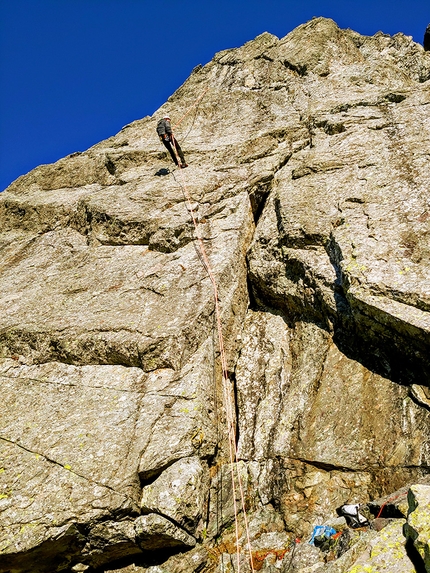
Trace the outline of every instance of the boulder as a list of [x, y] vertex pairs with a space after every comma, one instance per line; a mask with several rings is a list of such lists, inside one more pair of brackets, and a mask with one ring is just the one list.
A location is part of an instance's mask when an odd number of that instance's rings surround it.
[[407, 538], [413, 545], [423, 560], [426, 571], [430, 571], [430, 486], [426, 485], [412, 485], [408, 493], [409, 511], [405, 528], [405, 533]]
[[180, 459], [166, 469], [153, 483], [144, 487], [142, 491], [141, 506], [142, 512], [146, 514], [156, 511], [165, 516], [188, 531], [189, 533], [194, 534], [204, 512], [206, 504], [206, 495], [209, 478], [208, 468], [204, 466], [198, 457]]
[[410, 559], [406, 550], [403, 532], [403, 528], [405, 521], [400, 519], [392, 522], [386, 527], [369, 543], [367, 548], [358, 558], [351, 568], [347, 569], [348, 573], [366, 573], [370, 571], [409, 573], [415, 573], [415, 566]]
[[190, 535], [167, 519], [157, 514], [149, 514], [137, 518], [135, 522], [136, 539], [139, 546], [142, 550], [151, 551], [160, 549], [175, 548], [187, 549], [196, 546], [196, 539]]
[[120, 522], [107, 521], [99, 524], [92, 528], [85, 546], [82, 553], [84, 557], [86, 567], [98, 568], [108, 563], [112, 562], [135, 555], [141, 555], [142, 553], [137, 543], [135, 525], [132, 521], [128, 521]]

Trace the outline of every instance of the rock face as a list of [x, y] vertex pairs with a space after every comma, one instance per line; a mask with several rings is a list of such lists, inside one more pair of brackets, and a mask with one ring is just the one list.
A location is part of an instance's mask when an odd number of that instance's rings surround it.
[[[367, 37], [337, 27], [333, 21], [317, 17], [281, 39], [266, 33], [240, 48], [218, 53], [210, 63], [197, 69], [157, 113], [126, 126], [119, 134], [82, 153], [77, 153], [18, 178], [0, 197], [0, 375], [4, 407], [0, 422], [0, 571], [17, 573], [90, 570], [153, 573], [236, 571], [234, 506], [241, 503], [238, 486], [229, 475], [241, 475], [255, 571], [346, 571], [390, 563], [385, 547], [399, 543], [398, 571], [414, 571], [397, 522], [367, 542], [368, 565], [358, 550], [327, 565], [313, 549], [296, 550], [295, 537], [308, 537], [314, 525], [333, 517], [338, 505], [368, 501], [423, 478], [430, 465], [430, 352], [430, 193], [430, 54], [403, 34]], [[217, 283], [231, 394], [235, 396], [238, 457], [233, 465], [229, 459], [212, 285], [202, 260], [191, 217], [191, 206]], [[167, 111], [176, 122], [187, 113], [175, 131], [190, 165], [186, 171], [168, 173], [169, 161], [154, 132], [158, 117]], [[244, 515], [238, 512], [241, 570], [249, 571]], [[410, 525], [409, 536], [428, 561], [428, 538]], [[184, 199], [184, 183], [192, 205]]]
[[430, 571], [430, 487], [423, 485], [415, 485], [410, 488], [408, 495], [409, 501], [409, 506], [408, 519], [405, 528], [405, 533], [407, 538], [414, 546], [423, 560], [426, 572]]

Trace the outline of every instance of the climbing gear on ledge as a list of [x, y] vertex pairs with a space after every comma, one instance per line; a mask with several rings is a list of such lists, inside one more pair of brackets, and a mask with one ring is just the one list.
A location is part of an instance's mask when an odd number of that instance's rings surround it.
[[318, 525], [314, 527], [311, 539], [310, 539], [309, 543], [317, 547], [321, 547], [324, 542], [337, 533], [335, 529], [327, 525]]
[[363, 505], [357, 504], [345, 504], [336, 509], [337, 515], [344, 517], [349, 527], [354, 528], [369, 526], [370, 523], [367, 517], [360, 513], [360, 508], [364, 508], [368, 507]]

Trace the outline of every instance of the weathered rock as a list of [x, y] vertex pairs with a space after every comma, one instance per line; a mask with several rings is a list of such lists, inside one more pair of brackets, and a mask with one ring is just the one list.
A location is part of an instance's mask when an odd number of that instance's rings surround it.
[[377, 531], [368, 530], [363, 532], [355, 532], [350, 536], [356, 538], [352, 540], [352, 546], [337, 559], [329, 562], [323, 566], [320, 570], [316, 569], [316, 573], [344, 573], [349, 570], [368, 547], [377, 537]]
[[142, 567], [133, 563], [130, 565], [128, 565], [124, 567], [116, 568], [112, 569], [113, 568], [105, 569], [105, 573], [144, 573], [148, 571], [147, 567]]
[[378, 517], [380, 518], [375, 518], [372, 522], [372, 527], [375, 531], [379, 532], [392, 522], [392, 519], [388, 518], [384, 518]]
[[303, 572], [319, 571], [324, 562], [324, 558], [322, 552], [314, 546], [306, 542], [302, 543], [296, 543], [290, 553], [286, 556], [281, 568], [281, 572], [285, 573], [289, 572], [294, 573]]
[[197, 547], [184, 554], [178, 554], [168, 559], [162, 566], [158, 567], [148, 568], [148, 573], [180, 573], [184, 571], [191, 573], [196, 573], [202, 570], [202, 566], [208, 561], [208, 554], [205, 548]]
[[[274, 465], [255, 462], [248, 463], [240, 462], [233, 465], [235, 496], [233, 492], [231, 472], [232, 466], [228, 464], [221, 466], [214, 478], [211, 486], [207, 539], [215, 537], [216, 545], [209, 553], [213, 561], [218, 561], [217, 571], [222, 572], [226, 566], [233, 572], [237, 567], [236, 523], [234, 519], [235, 501], [238, 518], [239, 551], [241, 570], [250, 571], [249, 539], [251, 546], [251, 551], [255, 570], [268, 572], [280, 568], [283, 561], [291, 551], [293, 545], [291, 533], [285, 530], [285, 524], [279, 512], [272, 506], [273, 492], [269, 492], [270, 484], [269, 476]], [[247, 516], [246, 523], [243, 514], [238, 474], [240, 474]]]
[[[206, 66], [198, 68], [157, 113], [124, 127], [119, 134], [87, 150], [21, 176], [0, 197], [0, 376], [4, 406], [0, 424], [2, 456], [0, 475], [0, 571], [51, 573], [87, 564], [113, 570], [109, 563], [124, 557], [123, 571], [165, 572], [235, 570], [234, 493], [222, 395], [212, 284], [201, 259], [190, 212], [195, 215], [217, 286], [231, 391], [237, 398], [238, 458], [232, 466], [241, 473], [255, 559], [262, 572], [288, 568], [292, 539], [335, 517], [335, 508], [345, 502], [368, 502], [421, 479], [429, 468], [430, 274], [428, 181], [430, 55], [405, 35], [367, 37], [337, 27], [332, 20], [316, 18], [281, 39], [266, 33], [237, 49], [220, 52]], [[190, 165], [185, 172], [166, 173], [166, 155], [154, 131], [159, 114], [167, 112], [175, 119], [190, 110], [176, 133]], [[345, 572], [356, 558], [362, 540], [333, 563], [296, 563], [303, 570]], [[244, 514], [238, 509], [238, 528], [244, 572], [247, 566]], [[169, 546], [163, 562], [157, 550]], [[169, 555], [195, 546], [187, 555]], [[389, 505], [401, 513], [400, 503]]]
[[[422, 134], [418, 124], [425, 130], [430, 128], [425, 111], [427, 92], [418, 86], [412, 90], [411, 85], [408, 97], [398, 103], [391, 103], [381, 92], [379, 101], [352, 102], [339, 114], [331, 112], [323, 118], [328, 106], [324, 98], [308, 97], [313, 116], [312, 145], [294, 154], [289, 162], [276, 174], [273, 193], [258, 227], [250, 257], [250, 269], [256, 296], [282, 309], [291, 317], [306, 314], [334, 330], [342, 344], [362, 360], [366, 358], [361, 348], [366, 346], [377, 349], [377, 370], [398, 379], [413, 380], [427, 375], [428, 367], [425, 349], [428, 344], [428, 274], [426, 238], [428, 231], [424, 173], [421, 169], [423, 148], [419, 140]], [[333, 135], [324, 131], [328, 118], [341, 117], [345, 131]], [[375, 120], [382, 122], [375, 131], [372, 124]], [[391, 346], [382, 343], [390, 335]], [[394, 359], [400, 350], [403, 361]], [[372, 358], [367, 357], [367, 362], [373, 365]]]
[[137, 543], [135, 524], [131, 521], [116, 522], [106, 521], [93, 527], [88, 537], [88, 541], [82, 552], [87, 564], [95, 568], [120, 559], [125, 557], [129, 557], [135, 554], [140, 555], [143, 553]]
[[410, 489], [408, 494], [409, 512], [405, 529], [406, 538], [411, 541], [423, 560], [426, 571], [430, 571], [430, 486], [422, 485], [413, 485]]
[[72, 571], [78, 573], [84, 572], [88, 570], [90, 566], [82, 563], [79, 563], [70, 568]]
[[[294, 329], [289, 328], [282, 317], [266, 312], [249, 311], [242, 335], [244, 345], [236, 370], [239, 409], [240, 455], [246, 459], [277, 459], [277, 464], [268, 479], [277, 490], [284, 518], [290, 528], [302, 534], [310, 532], [314, 524], [324, 522], [335, 508], [347, 502], [364, 502], [373, 497], [388, 480], [393, 487], [420, 477], [426, 470], [419, 471], [420, 460], [426, 456], [429, 421], [426, 411], [409, 399], [408, 389], [367, 370], [364, 366], [342, 354], [324, 330], [311, 323], [297, 323]], [[386, 431], [394, 438], [387, 444]]]
[[[383, 518], [405, 518], [406, 520], [409, 511], [408, 494], [410, 487], [415, 484], [410, 483], [406, 485], [398, 490], [394, 492], [375, 500], [370, 501], [368, 505], [371, 511], [375, 516], [379, 516]], [[423, 484], [428, 484], [430, 476], [426, 475], [416, 483]]]
[[144, 550], [151, 550], [164, 549], [173, 547], [186, 548], [194, 547], [197, 544], [195, 538], [188, 534], [182, 529], [173, 524], [172, 522], [162, 516], [155, 514], [147, 514], [149, 515], [140, 516], [135, 522], [136, 539], [139, 546]]
[[348, 569], [348, 573], [366, 573], [374, 571], [382, 572], [415, 573], [415, 567], [409, 558], [405, 546], [405, 539], [403, 533], [404, 520], [395, 520], [380, 532], [369, 544], [365, 552], [361, 555], [350, 569]]
[[183, 458], [165, 470], [158, 479], [151, 484], [143, 488], [141, 503], [142, 513], [157, 512], [167, 517], [187, 530], [190, 534], [194, 534], [204, 512], [206, 503], [206, 493], [208, 489], [209, 477], [208, 469], [202, 463], [198, 457]]
[[188, 573], [198, 573], [209, 559], [207, 551], [202, 547], [197, 547], [184, 553], [180, 553], [172, 556], [165, 560], [161, 563], [156, 565], [151, 565], [147, 563], [142, 565], [142, 560], [138, 560], [140, 564], [133, 563], [124, 567], [116, 568], [110, 568], [104, 569], [104, 573], [181, 573], [186, 571]]
[[[293, 571], [304, 573], [373, 573], [386, 571], [391, 573], [414, 572], [415, 568], [408, 555], [403, 534], [403, 526], [406, 520], [396, 519], [379, 532], [373, 530], [353, 532], [354, 539], [351, 548], [337, 559], [331, 560], [325, 563], [319, 563], [316, 557], [305, 566], [299, 563]], [[284, 569], [286, 573], [290, 569]]]
[[[67, 524], [61, 527], [51, 528], [49, 539], [45, 540], [43, 535], [39, 533], [38, 537], [32, 535], [31, 531], [32, 527], [31, 523], [27, 524], [23, 524], [21, 534], [24, 538], [21, 545], [16, 546], [15, 552], [6, 552], [8, 545], [4, 546], [2, 550], [1, 567], [2, 572], [17, 571], [28, 573], [44, 573], [49, 571], [64, 570], [73, 565], [74, 562], [73, 555], [81, 555], [85, 542], [85, 537], [75, 524]], [[32, 544], [37, 545], [29, 551], [26, 550], [25, 541], [25, 530], [27, 530], [27, 536]]]
[[250, 484], [250, 479], [247, 466], [245, 462], [241, 461], [237, 464], [225, 464], [221, 466], [211, 482], [209, 514], [207, 534], [211, 537], [217, 537], [225, 527], [231, 526], [235, 518], [235, 511], [238, 515], [242, 513], [241, 496], [241, 488], [246, 498]]

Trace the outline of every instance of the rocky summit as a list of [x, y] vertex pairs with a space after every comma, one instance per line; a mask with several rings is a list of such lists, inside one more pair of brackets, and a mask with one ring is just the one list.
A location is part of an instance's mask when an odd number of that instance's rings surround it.
[[[404, 34], [366, 36], [340, 28], [331, 20], [317, 17], [280, 39], [266, 32], [240, 48], [221, 51], [206, 66], [197, 66], [189, 78], [154, 115], [125, 126], [116, 136], [20, 177], [0, 195], [0, 375], [3, 405], [0, 420], [0, 572], [5, 573], [101, 572], [122, 573], [225, 573], [259, 571], [266, 573], [341, 573], [430, 571], [430, 386], [430, 54]], [[189, 167], [178, 172], [156, 134], [156, 122], [168, 112]], [[201, 255], [203, 245], [216, 286], [228, 376], [222, 376], [213, 284]], [[365, 527], [351, 528], [335, 510], [344, 504], [368, 508]], [[231, 463], [225, 396], [232, 396], [237, 455]], [[336, 530], [318, 547], [308, 542], [317, 524]], [[247, 513], [242, 512], [239, 476]]]

